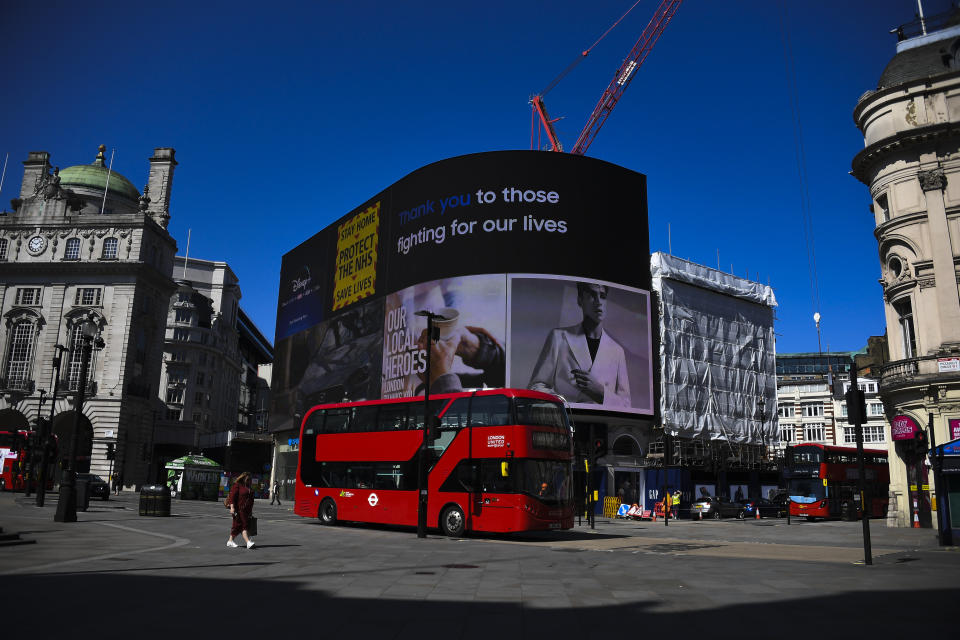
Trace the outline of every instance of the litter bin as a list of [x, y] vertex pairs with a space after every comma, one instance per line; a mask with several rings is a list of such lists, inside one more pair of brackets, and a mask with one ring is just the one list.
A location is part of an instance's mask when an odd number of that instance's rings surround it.
[[139, 516], [145, 516], [170, 517], [171, 502], [170, 489], [165, 485], [146, 485], [141, 488], [139, 506]]
[[87, 511], [90, 499], [89, 480], [82, 478], [77, 478], [75, 482], [76, 500], [76, 509], [79, 511]]

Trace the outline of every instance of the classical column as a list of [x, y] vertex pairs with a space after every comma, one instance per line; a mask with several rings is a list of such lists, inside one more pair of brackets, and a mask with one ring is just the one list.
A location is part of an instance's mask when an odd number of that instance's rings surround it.
[[940, 345], [926, 345], [931, 348], [952, 345], [960, 347], [960, 304], [949, 229], [947, 222], [943, 192], [947, 182], [943, 169], [938, 167], [930, 170], [920, 171], [918, 176], [926, 201], [930, 247], [936, 283], [935, 294], [938, 313]]

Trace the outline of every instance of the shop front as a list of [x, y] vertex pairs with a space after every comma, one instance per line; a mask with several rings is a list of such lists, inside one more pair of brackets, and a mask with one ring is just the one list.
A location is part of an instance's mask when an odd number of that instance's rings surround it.
[[956, 545], [960, 538], [960, 437], [935, 448], [930, 454], [931, 463], [935, 470], [939, 467], [941, 484], [938, 488], [937, 509], [942, 511], [939, 521], [946, 538], [946, 544]]

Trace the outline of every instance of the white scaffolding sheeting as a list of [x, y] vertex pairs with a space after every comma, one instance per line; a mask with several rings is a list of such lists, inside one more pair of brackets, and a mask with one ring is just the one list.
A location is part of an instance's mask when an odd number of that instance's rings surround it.
[[[776, 372], [773, 322], [776, 300], [771, 287], [659, 252], [651, 255], [652, 287], [657, 294], [660, 323], [661, 421], [667, 433], [680, 437], [719, 440], [742, 444], [772, 444], [776, 442]], [[763, 402], [763, 420], [761, 425], [760, 398]]]

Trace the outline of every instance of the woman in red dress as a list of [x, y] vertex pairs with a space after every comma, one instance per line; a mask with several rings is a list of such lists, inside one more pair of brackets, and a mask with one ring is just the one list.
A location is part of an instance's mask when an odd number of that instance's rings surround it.
[[229, 538], [227, 542], [228, 547], [238, 547], [234, 539], [238, 534], [242, 535], [248, 549], [252, 548], [255, 544], [248, 535], [248, 523], [253, 511], [254, 498], [251, 488], [251, 473], [245, 471], [236, 478], [228, 497], [229, 506], [232, 517], [232, 524]]

